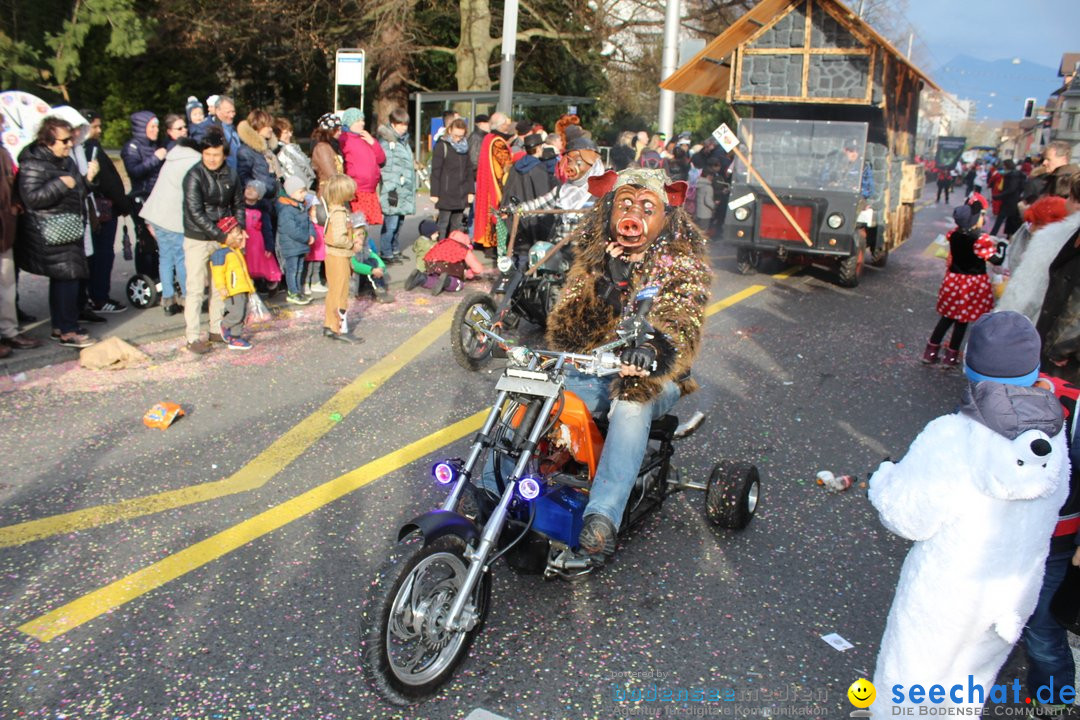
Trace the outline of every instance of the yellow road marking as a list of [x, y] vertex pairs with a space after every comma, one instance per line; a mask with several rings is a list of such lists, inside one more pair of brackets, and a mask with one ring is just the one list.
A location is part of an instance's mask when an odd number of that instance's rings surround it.
[[144, 568], [19, 626], [20, 631], [43, 642], [47, 642], [164, 584], [213, 561], [257, 539], [437, 450], [479, 429], [488, 413], [486, 409], [312, 489]]
[[[276, 506], [112, 583], [89, 593], [19, 626], [18, 630], [43, 642], [47, 642], [101, 615], [109, 612], [163, 585], [213, 561], [398, 469], [480, 428], [487, 413], [486, 409]], [[711, 316], [766, 289], [764, 285], [754, 285], [712, 304], [705, 312]]]
[[803, 270], [803, 266], [795, 265], [796, 266], [791, 266], [776, 274], [771, 276], [775, 279], [787, 279]]
[[708, 306], [705, 312], [705, 316], [709, 317], [746, 299], [768, 288], [763, 285], [751, 285], [743, 290], [728, 296], [727, 297]]
[[339, 423], [331, 415], [346, 416], [378, 388], [443, 334], [449, 326], [454, 312], [452, 307], [378, 361], [328, 400], [318, 409], [289, 430], [243, 467], [227, 478], [133, 499], [92, 507], [8, 526], [0, 527], [0, 547], [16, 546], [55, 535], [86, 529], [256, 489], [264, 485]]

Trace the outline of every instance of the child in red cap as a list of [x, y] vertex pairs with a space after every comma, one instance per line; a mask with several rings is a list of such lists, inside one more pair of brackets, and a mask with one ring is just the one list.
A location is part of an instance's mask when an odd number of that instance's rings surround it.
[[239, 224], [234, 217], [228, 216], [218, 221], [217, 225], [226, 235], [226, 240], [210, 257], [211, 274], [213, 279], [213, 285], [223, 296], [224, 306], [221, 327], [222, 338], [228, 349], [243, 351], [252, 349], [252, 344], [241, 336], [246, 315], [248, 294], [254, 291], [254, 285], [248, 272], [245, 259], [239, 248], [243, 246]]

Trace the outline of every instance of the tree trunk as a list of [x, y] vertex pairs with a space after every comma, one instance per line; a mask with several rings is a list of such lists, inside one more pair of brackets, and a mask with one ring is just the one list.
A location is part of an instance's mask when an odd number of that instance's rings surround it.
[[491, 37], [492, 14], [489, 0], [460, 0], [460, 41], [455, 53], [457, 86], [459, 91], [486, 91], [492, 88], [489, 65], [492, 52], [500, 45], [501, 40]]
[[409, 90], [407, 80], [411, 71], [409, 57], [403, 50], [408, 43], [404, 33], [405, 25], [399, 22], [386, 22], [379, 34], [379, 42], [382, 49], [379, 55], [376, 76], [376, 96], [374, 108], [378, 126], [387, 123], [391, 111], [398, 107], [408, 110], [408, 94]]

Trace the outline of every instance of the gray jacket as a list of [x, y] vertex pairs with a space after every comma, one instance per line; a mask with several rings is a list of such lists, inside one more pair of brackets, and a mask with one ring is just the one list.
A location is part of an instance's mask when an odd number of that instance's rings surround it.
[[171, 232], [184, 233], [183, 212], [183, 180], [188, 171], [201, 160], [201, 154], [196, 150], [183, 144], [176, 144], [168, 153], [153, 189], [138, 214], [146, 221]]

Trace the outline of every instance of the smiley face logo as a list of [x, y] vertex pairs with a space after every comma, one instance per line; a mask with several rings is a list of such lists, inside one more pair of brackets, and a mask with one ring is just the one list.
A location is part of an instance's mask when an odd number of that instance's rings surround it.
[[873, 703], [876, 698], [876, 690], [872, 683], [865, 679], [859, 679], [852, 684], [848, 690], [848, 697], [853, 706], [857, 708], [867, 708]]

